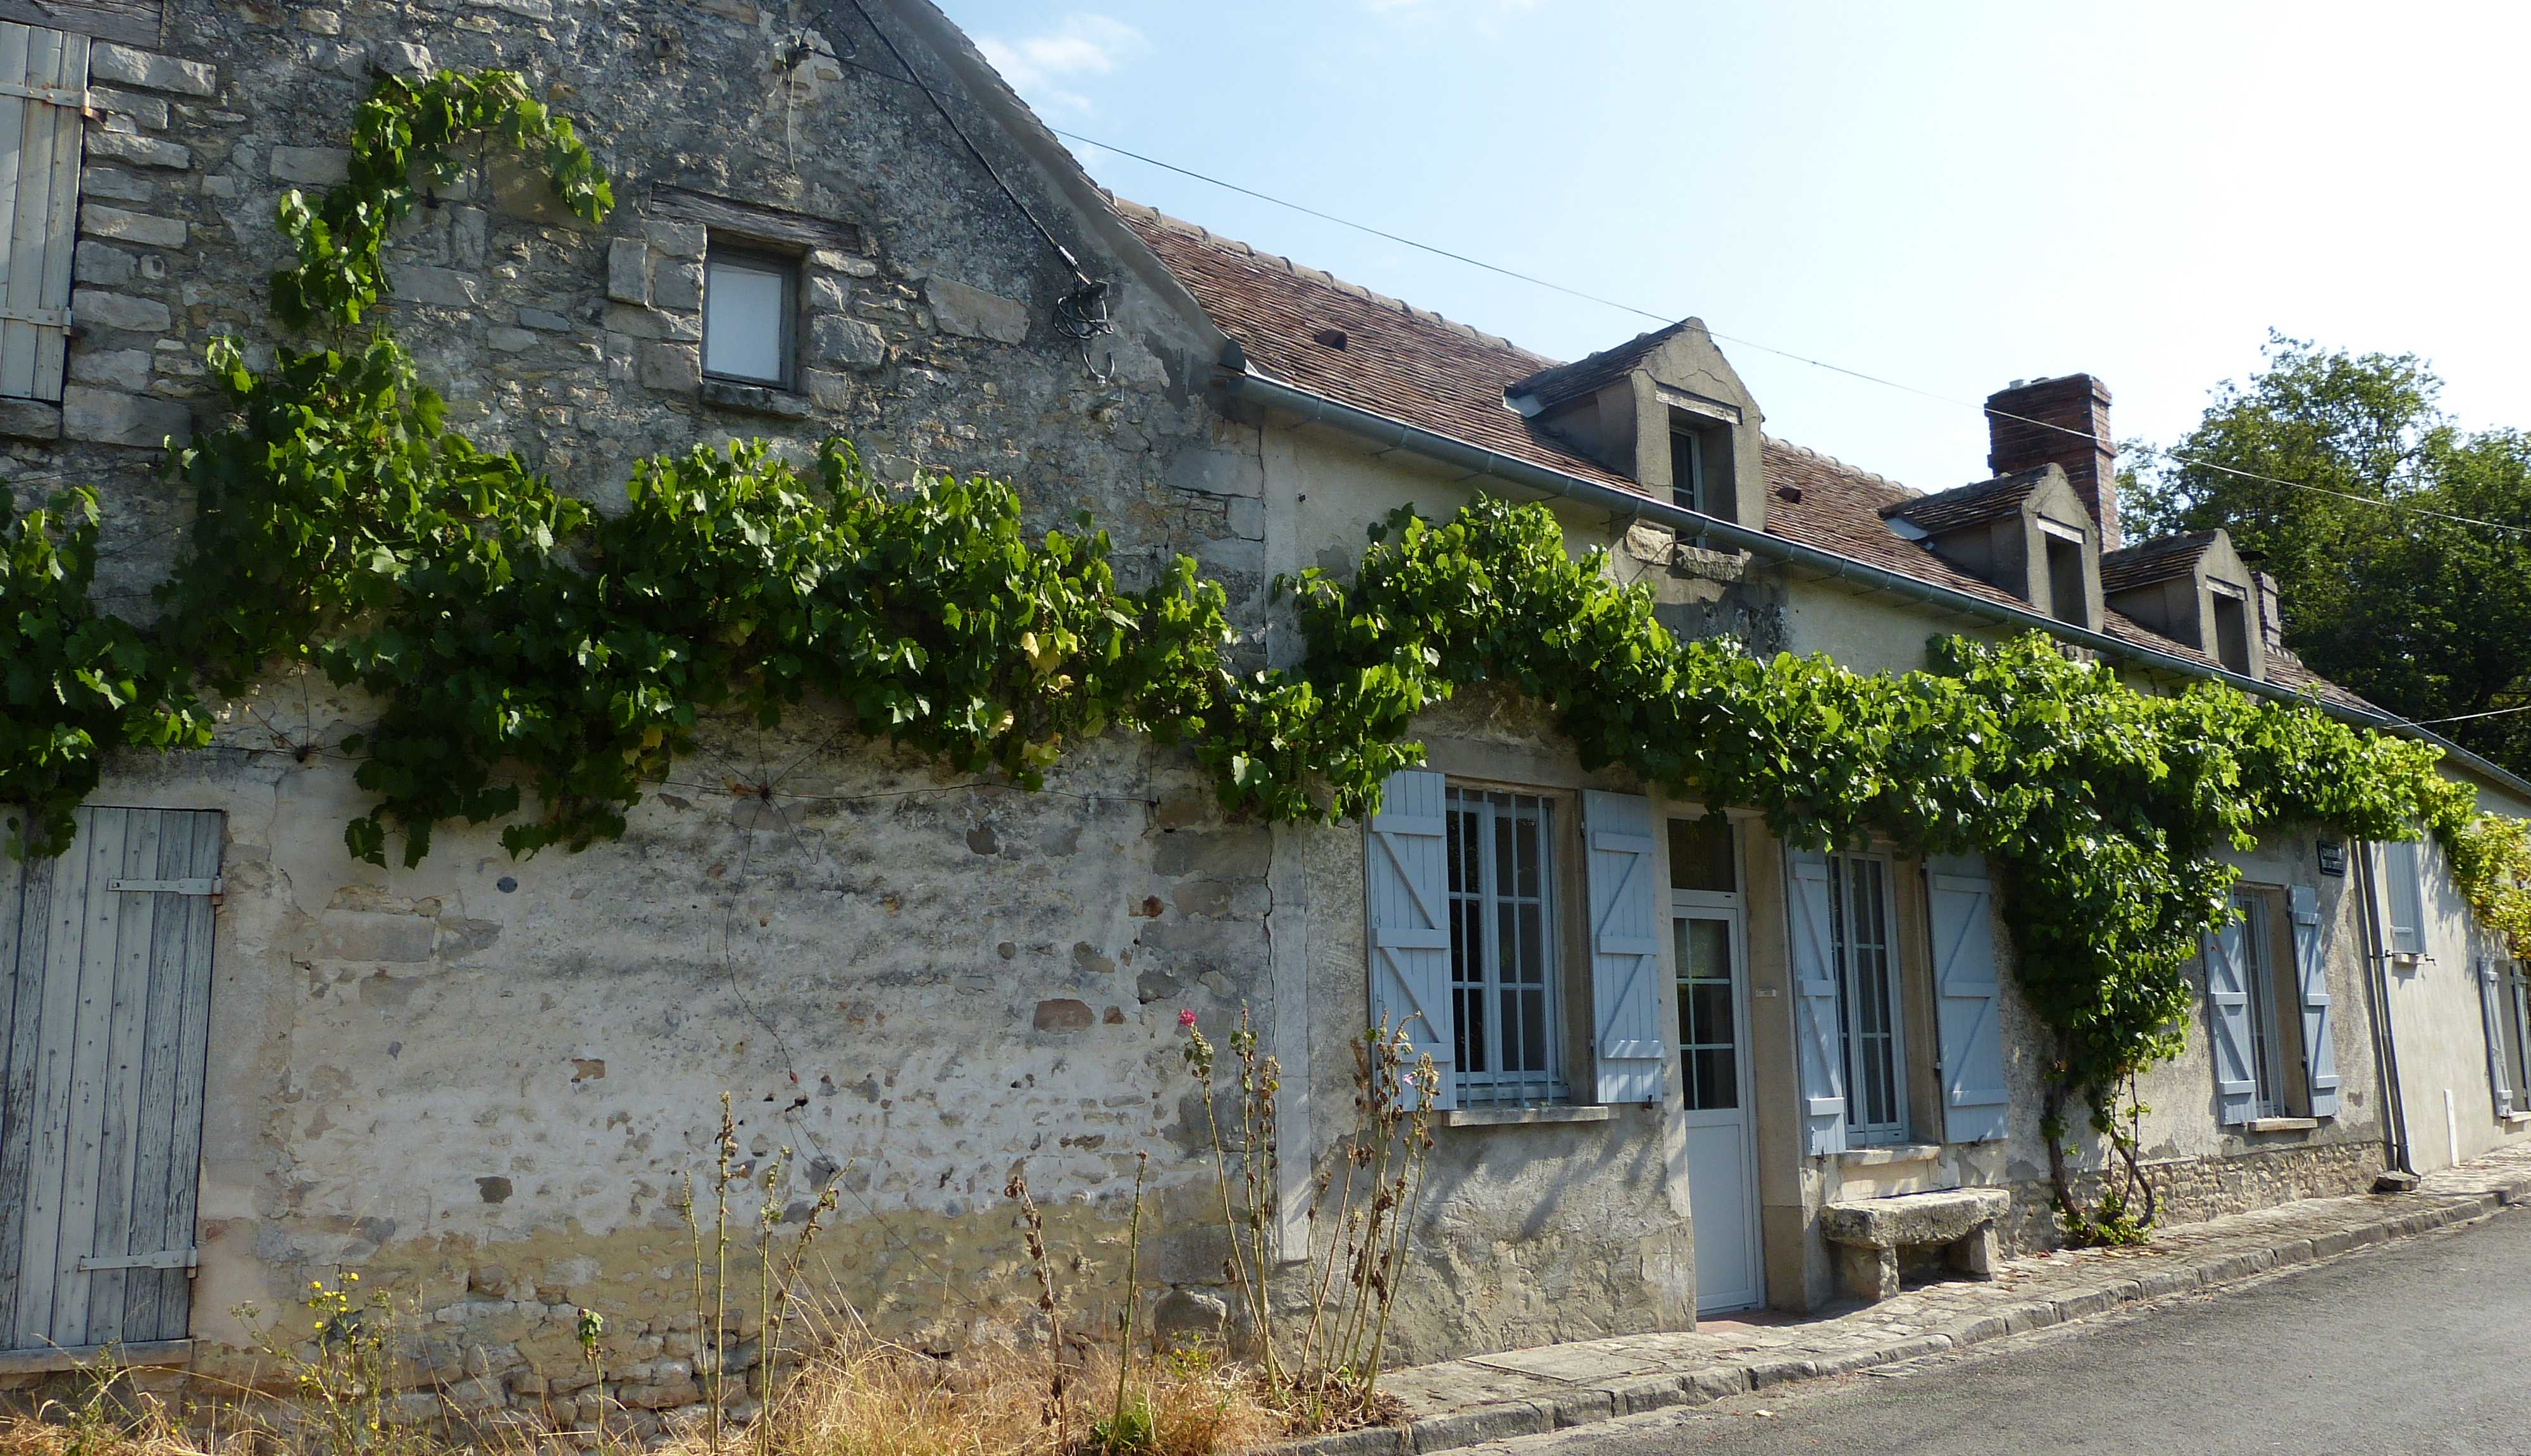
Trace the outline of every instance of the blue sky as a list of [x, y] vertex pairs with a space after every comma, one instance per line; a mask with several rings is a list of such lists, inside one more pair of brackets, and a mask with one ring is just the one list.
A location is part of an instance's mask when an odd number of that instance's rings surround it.
[[[2271, 326], [2333, 346], [2425, 354], [2451, 383], [2446, 402], [2471, 425], [2531, 424], [2531, 310], [2524, 286], [2527, 7], [2156, 4], [1699, 4], [1625, 0], [1294, 0], [1274, 5], [1109, 0], [1077, 9], [1008, 0], [943, 0], [1049, 125], [1663, 314], [1703, 316], [1715, 331], [1899, 381], [1925, 393], [1888, 389], [1725, 341], [1777, 434], [1929, 489], [1982, 477], [1985, 427], [1971, 403], [2013, 379], [2090, 369], [2113, 388], [2118, 435], [2167, 441], [2195, 420], [2213, 383], [2249, 372]], [[1073, 143], [1092, 174], [1122, 195], [1560, 358], [1577, 357], [1654, 326], [1644, 318], [1519, 284]]]

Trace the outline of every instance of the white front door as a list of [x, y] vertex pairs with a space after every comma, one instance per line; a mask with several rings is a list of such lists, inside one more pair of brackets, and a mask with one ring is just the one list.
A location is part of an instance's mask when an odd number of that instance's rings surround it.
[[1700, 1316], [1750, 1307], [1763, 1302], [1749, 1087], [1745, 966], [1737, 908], [1692, 904], [1694, 897], [1681, 892], [1673, 900], [1673, 930], [1680, 1027], [1679, 1053], [1685, 1109], [1688, 1183], [1696, 1261], [1696, 1304]]

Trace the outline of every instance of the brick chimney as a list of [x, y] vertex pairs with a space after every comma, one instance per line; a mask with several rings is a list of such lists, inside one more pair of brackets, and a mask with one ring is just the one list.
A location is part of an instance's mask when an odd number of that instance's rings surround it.
[[2059, 466], [2100, 526], [2104, 552], [2118, 549], [2121, 543], [2115, 487], [2114, 445], [2109, 423], [2110, 394], [2105, 385], [2086, 373], [2019, 383], [1991, 395], [1986, 401], [1991, 442], [1989, 469], [1998, 476], [2052, 463]]

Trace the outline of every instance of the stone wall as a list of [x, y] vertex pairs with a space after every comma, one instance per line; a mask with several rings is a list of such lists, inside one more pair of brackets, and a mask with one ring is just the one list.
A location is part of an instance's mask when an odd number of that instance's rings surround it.
[[[419, 869], [372, 870], [346, 858], [340, 829], [364, 806], [341, 742], [372, 716], [360, 698], [285, 673], [225, 709], [217, 750], [118, 765], [100, 801], [224, 810], [231, 829], [217, 952], [194, 1324], [207, 1374], [240, 1372], [244, 1303], [290, 1321], [309, 1281], [353, 1268], [414, 1322], [417, 1374], [478, 1413], [578, 1396], [577, 1309], [607, 1316], [606, 1363], [629, 1405], [669, 1412], [698, 1398], [681, 1180], [708, 1176], [721, 1092], [732, 1094], [750, 1176], [791, 1149], [782, 1227], [796, 1233], [815, 1185], [833, 1176], [840, 1200], [810, 1274], [891, 1334], [950, 1346], [1025, 1317], [1030, 1288], [1004, 1182], [1024, 1171], [1046, 1212], [1073, 1316], [1097, 1326], [1121, 1280], [1121, 1235], [1141, 1151], [1153, 1156], [1145, 1266], [1160, 1283], [1218, 1284], [1219, 1241], [1201, 1220], [1210, 1165], [1178, 1052], [1177, 1014], [1196, 1010], [1217, 1038], [1244, 1004], [1267, 1007], [1266, 830], [1220, 824], [1206, 781], [1180, 756], [1121, 736], [1077, 748], [1041, 795], [964, 781], [853, 737], [815, 704], [777, 732], [719, 723], [614, 845], [514, 863], [486, 830], [450, 826]], [[607, 509], [642, 457], [755, 434], [799, 457], [829, 432], [853, 438], [887, 481], [926, 468], [1012, 478], [1036, 527], [1095, 514], [1129, 584], [1180, 551], [1261, 583], [1258, 507], [1198, 388], [1219, 337], [1112, 252], [977, 96], [960, 98], [966, 127], [1027, 202], [1116, 291], [1117, 331], [1084, 353], [1049, 321], [1073, 277], [871, 32], [822, 33], [815, 6], [517, 0], [279, 7], [179, 0], [174, 57], [98, 45], [67, 398], [0, 409], [22, 505], [65, 477], [98, 485], [107, 507], [105, 604], [137, 614], [177, 551], [192, 502], [157, 471], [160, 441], [216, 423], [201, 353], [222, 332], [272, 358], [264, 280], [286, 257], [271, 218], [282, 191], [339, 180], [352, 112], [377, 73], [510, 66], [579, 127], [613, 177], [619, 207], [599, 229], [569, 219], [515, 166], [473, 158], [423, 201], [387, 250], [391, 323], [461, 428]], [[700, 377], [701, 254], [718, 227], [797, 242], [803, 258], [798, 389], [776, 391]], [[899, 24], [893, 37], [945, 97], [959, 98], [954, 68]]]
[[[2224, 1156], [2150, 1161], [2143, 1166], [2159, 1200], [2159, 1220], [2165, 1226], [2197, 1222], [2303, 1199], [2340, 1196], [2367, 1191], [2386, 1165], [2384, 1145], [2376, 1142], [2271, 1147]], [[2001, 1236], [2007, 1254], [2025, 1254], [2061, 1246], [2050, 1183], [2045, 1178], [2012, 1184], [2013, 1206]], [[2105, 1186], [2102, 1173], [2086, 1171], [2072, 1178], [2078, 1196], [2096, 1204]]]

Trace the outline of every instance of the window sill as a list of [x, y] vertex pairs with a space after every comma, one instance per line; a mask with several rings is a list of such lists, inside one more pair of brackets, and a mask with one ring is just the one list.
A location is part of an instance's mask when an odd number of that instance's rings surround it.
[[2531, 1111], [2506, 1113], [2502, 1120], [2510, 1127], [2519, 1127], [2527, 1123], [2531, 1123]]
[[808, 396], [777, 387], [717, 378], [705, 378], [701, 385], [701, 397], [705, 403], [740, 412], [789, 419], [807, 419], [813, 411]]
[[171, 1368], [190, 1365], [193, 1341], [186, 1339], [112, 1346], [107, 1345], [0, 1352], [0, 1375], [8, 1375], [61, 1372], [103, 1361], [122, 1367]]
[[2270, 1117], [2254, 1119], [2240, 1125], [2244, 1132], [2253, 1134], [2266, 1133], [2309, 1132], [2320, 1127], [2320, 1119], [2309, 1117]]
[[63, 413], [59, 403], [24, 398], [0, 399], [0, 436], [49, 441], [61, 439], [63, 433]]
[[1851, 1148], [1833, 1155], [1841, 1167], [1879, 1166], [1935, 1161], [1940, 1158], [1942, 1148], [1938, 1145], [1901, 1144]]
[[1475, 1128], [1591, 1123], [1609, 1121], [1614, 1111], [1608, 1105], [1586, 1104], [1522, 1107], [1477, 1107], [1449, 1109], [1444, 1114], [1444, 1126]]

